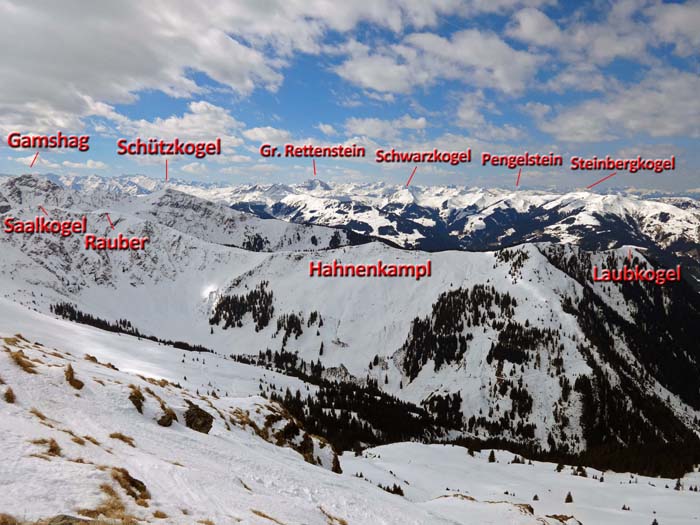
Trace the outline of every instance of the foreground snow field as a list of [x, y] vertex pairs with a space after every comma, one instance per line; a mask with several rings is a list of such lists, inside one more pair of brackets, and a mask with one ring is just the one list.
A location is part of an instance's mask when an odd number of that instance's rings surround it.
[[[553, 463], [511, 464], [513, 454], [495, 450], [496, 463], [488, 463], [488, 450], [471, 456], [461, 447], [401, 443], [366, 450], [359, 458], [348, 452], [339, 459], [344, 474], [331, 473], [332, 450], [319, 439], [313, 438], [313, 453], [321, 465], [309, 464], [293, 447], [294, 441], [274, 440], [280, 428], [275, 419], [288, 420], [282, 409], [256, 394], [261, 378], [282, 388], [311, 388], [294, 379], [212, 355], [184, 355], [180, 350], [59, 320], [3, 300], [0, 304], [0, 334], [4, 351], [0, 353], [0, 392], [14, 391], [14, 404], [0, 398], [0, 511], [28, 520], [61, 514], [116, 512], [147, 522], [188, 523], [211, 519], [212, 523], [341, 525], [408, 524], [611, 524], [650, 525], [656, 517], [660, 525], [684, 525], [700, 520], [700, 494], [687, 489], [700, 484], [700, 475], [693, 473], [680, 481], [686, 490], [673, 490], [677, 481], [587, 470], [587, 478], [572, 475], [570, 466], [557, 473]], [[191, 402], [213, 415], [213, 426], [207, 435], [185, 427], [183, 417]], [[170, 408], [178, 419], [168, 428], [156, 423], [165, 408]], [[79, 390], [69, 385], [65, 374], [69, 364], [83, 387]], [[376, 485], [400, 485], [405, 496], [386, 493]], [[135, 389], [143, 393], [142, 414], [130, 398]], [[563, 503], [568, 491], [574, 503]]]

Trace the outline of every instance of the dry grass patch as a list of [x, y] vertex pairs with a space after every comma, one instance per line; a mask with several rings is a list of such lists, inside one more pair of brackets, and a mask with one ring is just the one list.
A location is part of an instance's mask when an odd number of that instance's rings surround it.
[[75, 377], [75, 372], [71, 364], [68, 364], [65, 371], [65, 377], [68, 383], [75, 389], [80, 390], [84, 387], [84, 382], [83, 382]]
[[88, 435], [84, 435], [83, 438], [96, 446], [100, 446], [100, 442], [93, 437]]
[[17, 519], [10, 515], [5, 513], [0, 513], [0, 525], [21, 525], [21, 524]]
[[129, 387], [131, 391], [130, 396], [129, 394], [129, 399], [136, 408], [139, 413], [143, 414], [143, 403], [145, 402], [145, 398], [140, 388], [140, 387], [130, 384]]
[[55, 456], [53, 457], [61, 456], [61, 449], [55, 439], [51, 438], [49, 439], [44, 438], [40, 439], [31, 440], [30, 443], [41, 446], [47, 446], [45, 453], [50, 456]]
[[202, 520], [198, 520], [197, 523], [204, 525], [215, 525], [215, 524], [212, 520], [208, 519], [204, 519]]
[[104, 367], [109, 368], [113, 370], [118, 371], [119, 369], [111, 363], [104, 363], [100, 362], [97, 358], [87, 353], [84, 357], [85, 360], [89, 361]]
[[48, 419], [42, 412], [37, 409], [33, 407], [33, 408], [30, 409], [30, 413], [42, 421], [47, 421]]
[[165, 513], [159, 510], [156, 510], [153, 514], [154, 518], [160, 519], [164, 519], [168, 518], [168, 515]]
[[284, 523], [268, 515], [263, 512], [256, 509], [250, 509], [252, 513], [258, 516], [273, 522], [279, 525], [285, 525]]
[[238, 478], [239, 481], [244, 488], [250, 492], [254, 492], [252, 490], [242, 479]]
[[16, 397], [11, 387], [8, 387], [5, 392], [3, 396], [4, 400], [8, 403], [13, 405], [16, 401]]
[[99, 486], [101, 490], [105, 495], [106, 499], [96, 509], [82, 509], [78, 511], [79, 515], [94, 519], [102, 517], [117, 520], [123, 525], [136, 525], [137, 521], [136, 518], [126, 513], [126, 509], [121, 499], [113, 487], [106, 483]]
[[134, 439], [122, 433], [118, 432], [114, 432], [109, 435], [110, 438], [122, 441], [132, 447], [135, 448], [135, 444]]
[[319, 506], [321, 513], [326, 517], [328, 525], [348, 525], [348, 522], [344, 519], [334, 516], [328, 512], [321, 506]]
[[12, 361], [25, 372], [31, 374], [37, 374], [36, 365], [31, 361], [27, 357], [22, 350], [12, 351], [9, 348], [5, 347], [6, 352], [9, 354]]
[[130, 475], [130, 474], [126, 469], [114, 467], [111, 470], [111, 477], [120, 485], [127, 495], [133, 498], [137, 504], [144, 507], [148, 506], [147, 500], [151, 499], [151, 494], [144, 483]]
[[156, 380], [156, 379], [140, 375], [137, 377], [139, 377], [146, 382], [147, 382], [155, 386], [160, 386], [158, 387], [164, 388], [172, 383], [165, 379]]

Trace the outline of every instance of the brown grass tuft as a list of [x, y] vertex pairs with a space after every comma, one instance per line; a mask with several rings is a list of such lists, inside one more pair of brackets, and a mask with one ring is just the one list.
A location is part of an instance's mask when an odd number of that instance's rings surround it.
[[81, 446], [84, 446], [85, 444], [85, 440], [82, 438], [78, 436], [73, 436], [71, 439], [73, 442]]
[[71, 364], [68, 364], [65, 371], [65, 377], [68, 383], [75, 389], [80, 390], [83, 388], [84, 384], [83, 382], [75, 377], [75, 373], [73, 368]]
[[107, 368], [109, 368], [113, 370], [118, 371], [118, 368], [111, 363], [104, 363], [100, 362], [97, 358], [87, 353], [84, 357], [85, 360], [89, 361]]
[[100, 444], [98, 440], [97, 440], [93, 437], [88, 435], [84, 435], [83, 438], [96, 446], [100, 446]]
[[14, 404], [16, 401], [16, 397], [11, 387], [8, 387], [4, 394], [4, 399], [7, 403]]
[[202, 520], [198, 520], [197, 523], [204, 525], [215, 525], [215, 524], [212, 520], [208, 519], [204, 519]]
[[37, 409], [33, 407], [33, 408], [30, 409], [30, 413], [32, 414], [42, 421], [47, 421], [48, 419], [42, 412]]
[[24, 371], [31, 374], [36, 374], [36, 365], [28, 359], [22, 350], [12, 351], [7, 348], [5, 349], [9, 354], [13, 362], [18, 366]]
[[153, 514], [154, 518], [161, 519], [169, 518], [167, 517], [169, 516], [165, 513], [159, 510], [156, 510]]
[[325, 510], [323, 507], [319, 506], [319, 508], [323, 515], [326, 517], [328, 525], [348, 525], [348, 523], [345, 519], [334, 516]]
[[[111, 476], [122, 488], [128, 496], [132, 497], [137, 502], [144, 502], [152, 497], [145, 484], [141, 481], [131, 476], [129, 472], [126, 469], [113, 467], [111, 470]], [[142, 503], [142, 507], [147, 505]]]
[[39, 439], [32, 440], [29, 442], [35, 445], [45, 446], [47, 447], [46, 452], [49, 456], [61, 456], [61, 449], [56, 440], [52, 438], [48, 439], [43, 438]]
[[129, 397], [129, 399], [137, 409], [139, 413], [143, 414], [143, 405], [145, 398], [140, 388], [140, 387], [130, 384], [129, 387], [131, 390]]
[[94, 519], [101, 517], [117, 520], [123, 525], [136, 525], [137, 521], [134, 517], [126, 513], [126, 509], [115, 489], [107, 483], [100, 485], [100, 488], [107, 498], [95, 509], [83, 509], [78, 511], [79, 515]]
[[114, 432], [109, 435], [110, 438], [120, 440], [132, 447], [135, 448], [135, 446], [134, 439], [122, 433], [118, 432]]
[[268, 515], [263, 512], [256, 509], [250, 509], [253, 514], [271, 521], [279, 525], [285, 525], [284, 523]]
[[0, 525], [21, 525], [19, 521], [17, 519], [10, 515], [5, 513], [0, 513]]

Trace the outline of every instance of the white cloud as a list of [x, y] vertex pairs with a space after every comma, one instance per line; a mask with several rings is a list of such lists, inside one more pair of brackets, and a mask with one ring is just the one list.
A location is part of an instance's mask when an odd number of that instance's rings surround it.
[[190, 2], [157, 0], [147, 3], [137, 1], [84, 3], [74, 1], [32, 4], [7, 0], [0, 4], [0, 48], [14, 50], [4, 54], [2, 67], [3, 87], [0, 97], [0, 120], [12, 127], [39, 132], [60, 129], [76, 129], [80, 127], [80, 119], [90, 114], [91, 101], [114, 103], [131, 103], [141, 90], [156, 89], [172, 96], [190, 96], [203, 90], [191, 77], [193, 71], [201, 72], [240, 94], [249, 94], [257, 85], [274, 91], [283, 79], [278, 69], [283, 65], [233, 36], [235, 16], [221, 17], [225, 1], [194, 4]]
[[324, 123], [319, 123], [316, 127], [325, 135], [331, 136], [337, 134], [337, 131], [332, 125]]
[[638, 84], [630, 86], [619, 87], [603, 98], [589, 100], [575, 106], [563, 109], [552, 118], [541, 123], [541, 129], [562, 140], [578, 142], [600, 141], [638, 134], [645, 134], [655, 137], [687, 136], [700, 137], [700, 79], [697, 75], [676, 70], [666, 69], [651, 74]]
[[192, 162], [182, 166], [181, 170], [187, 173], [195, 175], [200, 175], [204, 174], [208, 171], [206, 165], [200, 162]]
[[325, 0], [270, 0], [265, 2], [216, 0], [193, 2], [186, 0], [123, 0], [119, 2], [82, 2], [75, 0], [33, 3], [19, 0], [1, 0], [0, 5], [0, 49], [13, 50], [3, 55], [2, 68], [3, 89], [0, 93], [0, 120], [3, 130], [49, 132], [57, 129], [79, 130], [94, 107], [92, 103], [122, 104], [134, 102], [141, 91], [157, 90], [175, 97], [201, 96], [208, 88], [197, 82], [195, 73], [204, 74], [233, 92], [245, 97], [255, 89], [277, 90], [283, 81], [283, 72], [294, 52], [321, 53], [329, 32], [350, 32], [362, 22], [401, 34], [408, 29], [421, 30], [436, 26], [442, 17], [488, 11], [505, 11], [519, 5], [542, 4], [542, 0], [488, 2], [483, 0], [358, 0], [351, 2], [329, 2]]
[[564, 37], [557, 24], [541, 11], [533, 8], [525, 8], [515, 14], [513, 23], [508, 27], [507, 32], [510, 36], [519, 40], [541, 46], [554, 46], [559, 44], [563, 41]]
[[596, 66], [586, 63], [571, 64], [548, 80], [544, 87], [549, 90], [559, 93], [563, 93], [567, 91], [580, 91], [587, 92], [604, 91], [619, 84], [613, 77], [605, 77]]
[[495, 125], [488, 121], [481, 110], [496, 111], [495, 104], [487, 100], [482, 90], [470, 93], [464, 94], [457, 109], [457, 119], [460, 126], [470, 130], [473, 136], [480, 139], [489, 140], [515, 140], [523, 135], [522, 130], [512, 125], [507, 124], [500, 126]]
[[286, 143], [290, 141], [292, 136], [289, 131], [268, 126], [263, 127], [257, 127], [246, 130], [242, 133], [244, 137], [251, 141], [259, 143], [280, 144]]
[[520, 92], [534, 75], [541, 60], [536, 54], [512, 48], [495, 33], [473, 29], [455, 32], [449, 39], [432, 33], [414, 33], [406, 36], [400, 44], [382, 47], [373, 54], [361, 48], [335, 69], [341, 77], [361, 87], [381, 92], [408, 93], [416, 87], [429, 86], [442, 79], [455, 79], [480, 87], [490, 87], [509, 93]]
[[424, 129], [427, 125], [427, 120], [423, 117], [414, 118], [409, 115], [405, 115], [401, 117], [393, 120], [387, 120], [376, 118], [351, 118], [345, 121], [345, 129], [347, 133], [362, 136], [378, 139], [391, 140], [397, 138], [402, 129], [419, 130]]
[[483, 92], [478, 91], [463, 95], [457, 110], [458, 123], [462, 126], [468, 128], [476, 128], [485, 124], [486, 120], [481, 110], [486, 104]]
[[65, 167], [79, 169], [104, 169], [108, 167], [105, 163], [101, 161], [97, 161], [89, 159], [84, 162], [79, 162], [63, 161], [62, 164]]
[[188, 104], [188, 111], [179, 116], [174, 115], [164, 118], [158, 117], [151, 121], [143, 119], [133, 120], [115, 112], [112, 108], [106, 105], [96, 105], [92, 112], [113, 121], [119, 133], [129, 138], [140, 137], [145, 140], [152, 137], [170, 140], [176, 138], [193, 141], [212, 141], [218, 138], [222, 138], [222, 148], [232, 148], [241, 145], [243, 141], [239, 134], [243, 124], [234, 118], [228, 110], [204, 101], [196, 101]]
[[542, 11], [530, 8], [522, 9], [515, 14], [507, 29], [507, 35], [529, 44], [555, 49], [568, 64], [579, 64], [585, 62], [592, 64], [607, 64], [616, 58], [643, 59], [647, 53], [647, 48], [652, 39], [647, 26], [634, 20], [634, 16], [643, 4], [638, 2], [622, 1], [613, 4], [607, 15], [606, 19], [600, 22], [581, 22], [576, 19], [566, 27], [562, 28]]
[[26, 166], [32, 166], [32, 162], [35, 169], [39, 166], [52, 169], [60, 168], [59, 164], [52, 162], [44, 158], [40, 154], [35, 160], [35, 154], [24, 157], [17, 157], [12, 159], [16, 162], [22, 164]]
[[652, 18], [652, 27], [661, 40], [673, 44], [676, 53], [682, 56], [689, 56], [700, 49], [700, 2], [691, 2], [683, 4], [657, 4], [648, 9], [646, 13]]

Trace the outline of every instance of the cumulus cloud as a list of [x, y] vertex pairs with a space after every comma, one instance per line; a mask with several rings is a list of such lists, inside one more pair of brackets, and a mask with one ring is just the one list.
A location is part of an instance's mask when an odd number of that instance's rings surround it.
[[556, 23], [540, 10], [532, 8], [525, 8], [516, 13], [512, 22], [507, 31], [510, 36], [522, 41], [542, 46], [554, 46], [562, 43], [565, 38]]
[[507, 9], [542, 1], [535, 0], [486, 2], [482, 0], [359, 0], [351, 2], [329, 2], [325, 0], [271, 0], [267, 2], [214, 0], [195, 2], [184, 0], [124, 0], [120, 2], [82, 2], [78, 0], [26, 2], [18, 0], [1, 0], [0, 5], [0, 48], [13, 51], [4, 54], [2, 68], [3, 89], [0, 93], [0, 120], [5, 131], [14, 128], [22, 131], [45, 132], [57, 129], [79, 130], [97, 102], [114, 105], [134, 102], [143, 90], [157, 90], [174, 97], [190, 97], [203, 94], [209, 89], [198, 80], [195, 73], [202, 74], [243, 97], [258, 88], [274, 91], [282, 84], [284, 71], [295, 52], [321, 53], [328, 34], [335, 32], [347, 33], [361, 23], [367, 23], [400, 34], [408, 29], [421, 30], [436, 26], [443, 16]]
[[576, 19], [565, 27], [561, 27], [543, 12], [537, 9], [526, 8], [516, 12], [506, 31], [508, 35], [525, 43], [553, 49], [569, 64], [586, 62], [592, 64], [607, 64], [617, 58], [642, 59], [646, 56], [648, 46], [652, 41], [652, 36], [645, 25], [634, 18], [641, 4], [625, 1], [614, 3], [603, 20], [594, 22], [581, 22]]
[[130, 119], [116, 112], [111, 107], [104, 105], [98, 105], [93, 109], [93, 113], [112, 121], [115, 125], [118, 132], [128, 138], [140, 137], [145, 140], [152, 137], [170, 140], [176, 138], [193, 141], [211, 141], [221, 137], [223, 146], [230, 148], [240, 146], [243, 142], [239, 132], [244, 125], [233, 117], [228, 110], [205, 101], [194, 101], [188, 104], [188, 110], [181, 115], [172, 115], [168, 117], [158, 117], [152, 120], [140, 119]]
[[419, 130], [424, 129], [427, 125], [427, 120], [423, 117], [414, 118], [408, 115], [405, 115], [397, 119], [389, 120], [374, 118], [351, 118], [345, 121], [345, 129], [348, 134], [369, 137], [375, 139], [389, 140], [394, 139], [399, 135], [401, 130], [407, 129], [412, 130]]
[[208, 171], [206, 165], [200, 162], [192, 162], [181, 166], [181, 170], [187, 173], [195, 175], [200, 175], [204, 174]]
[[432, 33], [414, 33], [405, 37], [400, 44], [382, 47], [373, 54], [362, 48], [334, 69], [341, 77], [363, 88], [384, 92], [407, 93], [418, 87], [431, 85], [441, 79], [454, 79], [480, 87], [491, 87], [507, 93], [520, 92], [534, 75], [541, 59], [533, 53], [514, 49], [493, 32], [470, 29], [457, 32], [448, 38]]
[[337, 134], [337, 131], [332, 125], [324, 123], [319, 123], [316, 127], [325, 135], [331, 136]]
[[577, 105], [562, 109], [552, 118], [541, 123], [541, 129], [562, 140], [577, 142], [589, 142], [606, 140], [638, 134], [644, 134], [654, 137], [688, 136], [693, 137], [700, 137], [700, 99], [697, 95], [700, 91], [700, 78], [695, 74], [668, 69], [651, 73], [639, 84], [617, 88], [603, 98], [591, 99]]
[[243, 132], [244, 137], [251, 141], [259, 143], [280, 144], [288, 142], [291, 140], [292, 135], [289, 131], [268, 126], [259, 127], [248, 129]]
[[89, 159], [84, 162], [79, 162], [63, 161], [62, 166], [70, 168], [81, 169], [104, 169], [108, 167], [105, 163], [101, 161], [97, 161]]
[[464, 128], [469, 130], [474, 137], [485, 140], [514, 140], [519, 138], [523, 135], [523, 131], [519, 128], [510, 124], [506, 124], [499, 126], [495, 125], [487, 119], [483, 112], [488, 111], [495, 112], [496, 108], [494, 103], [487, 100], [483, 92], [481, 90], [463, 95], [457, 109], [457, 120], [459, 125]]
[[9, 157], [11, 160], [29, 167], [33, 164], [33, 168], [42, 167], [52, 169], [60, 168], [60, 165], [56, 163], [52, 162], [45, 158], [40, 155], [35, 160], [35, 155], [30, 155], [25, 157], [14, 157], [16, 158]]
[[695, 1], [682, 4], [657, 4], [649, 8], [645, 13], [652, 18], [652, 27], [660, 39], [664, 42], [673, 44], [676, 54], [683, 56], [687, 56], [700, 50], [700, 2]]

